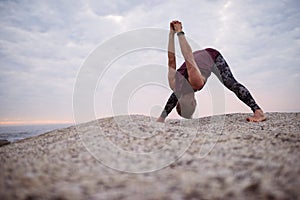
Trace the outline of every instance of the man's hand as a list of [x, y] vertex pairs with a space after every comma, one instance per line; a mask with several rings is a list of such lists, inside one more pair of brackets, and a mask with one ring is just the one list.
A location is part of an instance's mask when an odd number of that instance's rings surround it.
[[173, 22], [174, 21], [170, 22], [170, 34], [174, 34], [173, 35], [176, 33], [174, 27]]
[[181, 22], [176, 20], [177, 21], [172, 21], [171, 24], [173, 25], [175, 33], [176, 32], [177, 33], [182, 31], [182, 23]]

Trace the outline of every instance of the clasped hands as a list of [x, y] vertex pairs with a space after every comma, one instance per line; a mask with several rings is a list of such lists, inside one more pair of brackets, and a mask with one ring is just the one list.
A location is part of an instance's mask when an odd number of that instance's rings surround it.
[[174, 20], [175, 21], [170, 22], [170, 33], [174, 34], [182, 31], [182, 23], [180, 21]]

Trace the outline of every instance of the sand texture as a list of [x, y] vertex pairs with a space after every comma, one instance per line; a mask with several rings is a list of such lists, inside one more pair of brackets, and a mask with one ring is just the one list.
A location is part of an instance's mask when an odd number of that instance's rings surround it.
[[113, 118], [105, 118], [71, 127], [57, 130], [0, 147], [0, 199], [62, 199], [96, 199], [228, 199], [299, 199], [300, 195], [300, 113], [267, 113], [268, 120], [260, 123], [250, 123], [245, 120], [248, 114], [233, 114], [189, 120], [168, 120], [166, 124], [156, 123], [155, 119], [141, 115], [121, 116]]

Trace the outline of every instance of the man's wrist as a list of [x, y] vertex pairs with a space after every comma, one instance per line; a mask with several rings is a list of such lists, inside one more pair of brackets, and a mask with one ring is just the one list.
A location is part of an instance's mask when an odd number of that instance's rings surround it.
[[182, 31], [178, 31], [180, 32], [177, 32], [177, 36], [183, 35], [186, 34]]

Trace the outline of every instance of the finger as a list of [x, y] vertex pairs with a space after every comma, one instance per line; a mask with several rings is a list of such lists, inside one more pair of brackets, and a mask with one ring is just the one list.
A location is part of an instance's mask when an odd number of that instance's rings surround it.
[[172, 23], [170, 23], [170, 29], [173, 30], [174, 30], [174, 24]]

